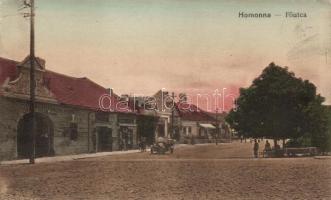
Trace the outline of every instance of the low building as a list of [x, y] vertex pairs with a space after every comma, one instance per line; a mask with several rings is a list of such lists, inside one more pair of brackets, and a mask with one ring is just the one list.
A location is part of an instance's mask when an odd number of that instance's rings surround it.
[[218, 124], [219, 130], [218, 137], [219, 135], [220, 142], [231, 142], [232, 138], [235, 138], [234, 133], [231, 129], [230, 125], [225, 121], [225, 118], [227, 114], [226, 112], [217, 113], [211, 112], [206, 112], [206, 114], [213, 118]]
[[181, 129], [180, 133], [181, 137], [180, 141], [183, 143], [205, 143], [212, 142], [215, 137], [216, 130], [215, 123], [216, 121], [202, 110], [195, 105], [182, 102], [175, 104], [180, 117], [180, 125]]
[[[35, 59], [36, 95], [35, 134], [35, 148], [36, 156], [47, 156], [85, 153], [99, 151], [110, 151], [123, 149], [136, 148], [138, 140], [137, 136], [136, 114], [132, 108], [126, 106], [123, 110], [119, 105], [120, 101], [110, 90], [103, 87], [86, 78], [78, 78], [65, 75], [50, 71], [45, 68], [45, 60], [38, 58]], [[29, 112], [30, 80], [30, 59], [28, 57], [21, 62], [0, 58], [0, 107], [1, 111], [0, 120], [0, 160], [8, 159], [27, 158], [32, 150], [31, 115]], [[100, 97], [106, 97], [102, 100], [108, 101], [109, 106], [100, 105]]]
[[180, 102], [176, 104], [176, 108], [178, 111], [180, 119], [180, 135], [181, 135], [180, 139], [181, 143], [208, 143], [217, 141], [222, 142], [228, 142], [229, 134], [230, 129], [229, 129], [224, 120], [224, 114], [218, 114], [206, 112], [195, 105], [184, 102]]

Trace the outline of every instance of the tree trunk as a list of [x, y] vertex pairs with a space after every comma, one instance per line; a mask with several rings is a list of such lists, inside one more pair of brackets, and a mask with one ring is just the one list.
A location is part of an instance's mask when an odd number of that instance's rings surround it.
[[283, 139], [283, 149], [285, 149], [285, 139]]

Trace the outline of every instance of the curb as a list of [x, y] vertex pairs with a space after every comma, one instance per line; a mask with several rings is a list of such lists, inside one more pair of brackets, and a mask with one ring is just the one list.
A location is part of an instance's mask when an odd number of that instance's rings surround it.
[[314, 159], [318, 159], [322, 160], [331, 159], [331, 156], [315, 156]]
[[[108, 152], [104, 152], [88, 154], [84, 154], [68, 155], [63, 156], [45, 157], [35, 159], [35, 162], [36, 164], [41, 163], [47, 163], [58, 162], [71, 161], [80, 159], [91, 158], [107, 156], [116, 155], [122, 155], [127, 154], [138, 153], [141, 151], [137, 150], [129, 150], [125, 151], [120, 151]], [[0, 162], [0, 166], [8, 165], [23, 164], [29, 164], [29, 159], [22, 159], [20, 160], [16, 160], [4, 161]]]

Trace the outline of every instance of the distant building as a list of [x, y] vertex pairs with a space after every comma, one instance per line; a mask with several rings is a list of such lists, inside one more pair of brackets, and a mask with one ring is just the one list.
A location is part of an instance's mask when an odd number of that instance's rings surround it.
[[215, 121], [216, 124], [216, 120], [217, 121], [219, 129], [219, 137], [221, 142], [231, 142], [231, 140], [234, 136], [234, 132], [232, 131], [230, 126], [225, 120], [225, 118], [227, 114], [226, 112], [218, 113], [210, 112], [206, 112], [206, 114], [213, 118]]
[[194, 140], [194, 143], [205, 143], [212, 142], [215, 137], [216, 129], [215, 122], [214, 118], [210, 117], [206, 112], [202, 110], [195, 105], [182, 102], [176, 104], [176, 108], [178, 111], [180, 118], [180, 136], [182, 143], [192, 143]]
[[175, 101], [171, 94], [168, 91], [160, 90], [152, 96], [136, 97], [130, 97], [131, 100], [135, 102], [135, 105], [139, 105], [137, 109], [140, 114], [149, 116], [153, 116], [157, 118], [157, 122], [154, 136], [155, 138], [162, 137], [175, 138], [175, 139], [179, 137], [179, 116], [177, 111], [175, 108]]
[[187, 99], [183, 93], [179, 93], [179, 102], [174, 98], [172, 93], [164, 90], [159, 90], [155, 95], [148, 97], [135, 97], [136, 105], [139, 105], [139, 114], [154, 116], [158, 118], [155, 133], [155, 138], [162, 137], [171, 137], [175, 139], [180, 143], [189, 143], [193, 140], [197, 143], [202, 143], [215, 142], [215, 137], [218, 137], [218, 142], [229, 141], [230, 135], [230, 130], [225, 122], [224, 118], [226, 114], [224, 113], [218, 113], [216, 119], [216, 114], [207, 112], [197, 107], [196, 105], [187, 103]]
[[172, 137], [176, 138], [179, 134], [178, 122], [179, 122], [177, 110], [175, 108], [175, 99], [170, 92], [162, 90], [159, 90], [156, 94], [152, 95], [155, 100], [156, 104], [156, 114], [159, 118], [158, 124], [156, 132], [156, 137]]

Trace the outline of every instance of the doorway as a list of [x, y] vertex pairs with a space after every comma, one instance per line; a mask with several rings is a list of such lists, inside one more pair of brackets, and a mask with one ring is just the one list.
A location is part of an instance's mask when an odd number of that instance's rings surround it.
[[133, 129], [129, 127], [125, 126], [121, 126], [120, 129], [119, 134], [120, 134], [119, 138], [120, 150], [126, 150], [133, 149]]
[[98, 140], [98, 144], [97, 146], [98, 152], [108, 151], [112, 151], [112, 145], [113, 141], [112, 136], [112, 129], [107, 127], [97, 127]]
[[[54, 155], [54, 150], [53, 141], [54, 135], [53, 124], [48, 116], [40, 113], [35, 113], [35, 156], [38, 157], [50, 156]], [[31, 123], [32, 121], [32, 116], [30, 112], [21, 118], [18, 123], [17, 140], [17, 153], [19, 158], [29, 158], [33, 150], [32, 146], [33, 136]]]

